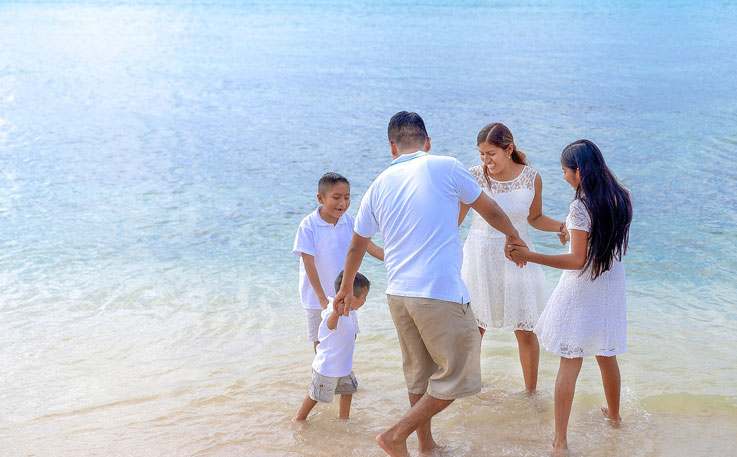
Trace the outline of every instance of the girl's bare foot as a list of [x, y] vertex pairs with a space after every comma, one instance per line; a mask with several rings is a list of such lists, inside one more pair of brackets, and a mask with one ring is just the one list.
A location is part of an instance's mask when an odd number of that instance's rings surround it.
[[568, 457], [569, 453], [567, 442], [558, 442], [554, 439], [553, 445], [553, 449], [550, 455], [554, 457]]
[[379, 446], [391, 457], [410, 457], [406, 447], [406, 442], [396, 442], [390, 439], [387, 431], [376, 436], [376, 441]]
[[606, 421], [614, 428], [620, 428], [622, 423], [622, 421], [621, 416], [613, 417], [610, 416], [609, 411], [607, 407], [601, 407], [601, 410], [604, 416]]

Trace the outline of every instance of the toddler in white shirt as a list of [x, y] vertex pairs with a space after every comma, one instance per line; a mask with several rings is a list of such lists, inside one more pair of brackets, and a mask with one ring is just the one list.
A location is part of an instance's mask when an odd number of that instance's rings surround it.
[[[357, 328], [355, 310], [359, 309], [364, 304], [370, 288], [370, 282], [364, 275], [357, 273], [353, 285], [354, 297], [351, 310], [348, 316], [344, 316], [344, 302], [337, 303], [334, 308], [331, 303], [322, 312], [322, 318], [318, 332], [319, 344], [316, 349], [316, 353], [312, 366], [312, 378], [309, 393], [304, 399], [295, 419], [297, 421], [304, 421], [309, 413], [318, 402], [331, 403], [335, 394], [341, 394], [339, 414], [339, 419], [348, 419], [349, 415], [352, 396], [357, 390], [358, 383], [352, 369], [352, 364]], [[335, 281], [335, 289], [339, 291], [343, 276], [342, 270]]]

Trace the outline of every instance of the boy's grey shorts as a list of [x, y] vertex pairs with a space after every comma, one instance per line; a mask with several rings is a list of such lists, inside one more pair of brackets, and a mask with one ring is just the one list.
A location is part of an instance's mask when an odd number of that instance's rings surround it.
[[343, 395], [355, 393], [357, 391], [358, 383], [353, 372], [346, 376], [340, 377], [332, 377], [324, 376], [317, 372], [313, 368], [312, 375], [312, 380], [310, 384], [310, 388], [309, 395], [312, 400], [319, 402], [331, 403], [335, 394]]

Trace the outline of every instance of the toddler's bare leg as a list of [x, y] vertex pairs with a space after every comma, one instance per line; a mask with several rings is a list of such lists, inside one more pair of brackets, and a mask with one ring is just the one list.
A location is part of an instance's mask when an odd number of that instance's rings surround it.
[[525, 387], [528, 392], [535, 392], [538, 377], [539, 355], [539, 345], [537, 337], [533, 332], [518, 330], [514, 332], [518, 342], [519, 356], [523, 372]]
[[293, 419], [296, 421], [302, 421], [306, 420], [307, 416], [309, 413], [317, 403], [317, 401], [311, 399], [308, 394], [304, 399], [296, 417]]
[[315, 341], [313, 345], [313, 350], [316, 355], [316, 348], [319, 343], [319, 341]]
[[553, 444], [553, 456], [564, 456], [568, 454], [567, 433], [567, 428], [570, 416], [577, 378], [581, 368], [583, 359], [579, 358], [569, 359], [561, 356], [561, 360], [555, 386], [554, 400], [555, 414], [555, 436]]
[[605, 395], [607, 403], [607, 407], [602, 407], [602, 411], [607, 419], [611, 421], [612, 426], [617, 427], [621, 426], [620, 407], [621, 377], [616, 356], [604, 357], [606, 356], [597, 356], [596, 358], [600, 368]]
[[342, 394], [340, 398], [339, 419], [349, 419], [349, 416], [352, 399], [352, 394]]

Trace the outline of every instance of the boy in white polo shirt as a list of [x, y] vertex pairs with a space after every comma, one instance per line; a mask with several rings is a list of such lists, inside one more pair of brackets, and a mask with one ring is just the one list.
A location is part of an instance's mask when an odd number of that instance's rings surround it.
[[[358, 330], [355, 310], [359, 309], [364, 304], [370, 288], [370, 281], [363, 275], [357, 272], [353, 284], [353, 290], [354, 296], [348, 316], [344, 316], [345, 312], [343, 302], [336, 304], [336, 311], [332, 304], [322, 311], [322, 319], [318, 331], [320, 345], [316, 346], [316, 353], [312, 366], [312, 379], [308, 396], [304, 399], [295, 419], [297, 421], [304, 421], [309, 413], [318, 402], [331, 403], [335, 394], [341, 394], [339, 418], [348, 420], [353, 393], [357, 391], [358, 383], [352, 369], [352, 364], [356, 335]], [[340, 289], [343, 276], [342, 270], [335, 280], [334, 286], [336, 290]]]
[[[344, 176], [333, 172], [328, 172], [322, 176], [318, 183], [317, 199], [320, 206], [302, 220], [295, 238], [293, 253], [300, 256], [300, 277], [299, 282], [302, 304], [306, 314], [308, 338], [313, 342], [313, 351], [318, 346], [318, 329], [321, 319], [321, 312], [328, 304], [328, 296], [334, 296], [336, 291], [332, 281], [342, 269], [353, 234], [354, 218], [346, 212], [350, 205], [350, 183]], [[368, 246], [368, 253], [381, 261], [384, 256], [383, 250], [372, 242]]]

